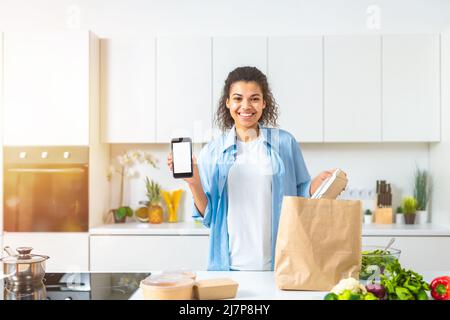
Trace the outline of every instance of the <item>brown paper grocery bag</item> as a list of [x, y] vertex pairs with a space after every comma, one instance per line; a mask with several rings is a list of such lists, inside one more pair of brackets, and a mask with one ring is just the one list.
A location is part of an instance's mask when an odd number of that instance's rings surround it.
[[353, 277], [358, 279], [361, 265], [361, 244], [362, 214], [361, 201], [356, 201], [321, 199], [309, 199], [291, 196], [285, 196], [283, 199], [275, 252], [275, 278], [278, 288], [288, 290], [305, 290], [328, 291], [343, 278]]

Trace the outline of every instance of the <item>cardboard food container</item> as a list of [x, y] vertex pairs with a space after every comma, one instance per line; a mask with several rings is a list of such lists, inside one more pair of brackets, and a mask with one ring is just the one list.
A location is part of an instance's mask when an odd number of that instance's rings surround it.
[[212, 300], [234, 298], [236, 295], [238, 287], [238, 283], [233, 280], [229, 278], [217, 278], [215, 279], [211, 279], [199, 280], [194, 283], [194, 299], [203, 300]]
[[311, 199], [317, 199], [321, 198], [334, 200], [344, 191], [347, 185], [348, 180], [344, 172], [340, 169], [336, 169], [330, 177], [323, 181], [321, 185], [317, 189], [311, 197]]
[[187, 269], [178, 269], [176, 270], [166, 270], [161, 273], [164, 275], [180, 275], [185, 276], [194, 280], [196, 279], [196, 274], [194, 271]]
[[192, 300], [194, 280], [188, 277], [180, 275], [158, 275], [156, 276], [151, 276], [141, 281], [140, 286], [145, 300]]

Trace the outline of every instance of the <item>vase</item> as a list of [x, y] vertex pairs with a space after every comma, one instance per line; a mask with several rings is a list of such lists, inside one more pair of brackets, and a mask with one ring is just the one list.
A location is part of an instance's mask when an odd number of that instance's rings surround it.
[[372, 222], [372, 215], [364, 215], [364, 223], [367, 224], [371, 224]]
[[424, 210], [418, 210], [416, 213], [417, 217], [416, 219], [416, 223], [419, 224], [423, 225], [428, 223], [428, 211]]
[[403, 213], [397, 213], [396, 216], [396, 224], [401, 225], [405, 224], [404, 215]]
[[405, 224], [414, 224], [415, 222], [416, 214], [414, 213], [412, 214], [404, 214]]

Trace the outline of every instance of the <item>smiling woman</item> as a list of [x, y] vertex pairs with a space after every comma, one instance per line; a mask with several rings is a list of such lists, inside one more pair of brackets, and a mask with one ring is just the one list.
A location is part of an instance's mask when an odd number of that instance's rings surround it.
[[259, 70], [254, 67], [240, 67], [230, 72], [225, 82], [222, 95], [219, 102], [219, 106], [216, 115], [216, 121], [222, 131], [230, 130], [234, 124], [239, 129], [248, 128], [255, 128], [258, 122], [266, 126], [277, 127], [278, 109], [277, 105], [268, 84], [266, 76]]
[[[285, 130], [277, 129], [278, 108], [265, 75], [255, 67], [239, 67], [230, 72], [225, 82], [216, 115], [216, 122], [224, 134], [206, 145], [199, 154], [198, 161], [193, 156], [193, 177], [184, 179], [189, 185], [194, 201], [193, 216], [202, 219], [204, 225], [210, 228], [210, 246], [208, 270], [273, 270], [276, 240], [283, 196], [310, 197], [325, 179], [331, 175], [332, 171], [324, 171], [311, 181], [299, 145], [293, 136]], [[169, 153], [168, 160], [169, 169], [173, 170], [172, 157]]]

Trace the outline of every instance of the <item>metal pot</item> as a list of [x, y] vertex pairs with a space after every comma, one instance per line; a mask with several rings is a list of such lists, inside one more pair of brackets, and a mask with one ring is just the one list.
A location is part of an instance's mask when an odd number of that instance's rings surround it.
[[34, 285], [28, 286], [29, 285], [21, 286], [5, 286], [3, 293], [3, 299], [6, 300], [44, 300], [47, 298], [45, 285], [41, 282]]
[[19, 254], [14, 254], [12, 250], [8, 247], [3, 248], [9, 255], [2, 258], [0, 260], [3, 264], [3, 273], [5, 277], [5, 284], [9, 286], [17, 286], [32, 285], [41, 283], [45, 275], [45, 261], [50, 258], [48, 256], [31, 254], [32, 248], [30, 247], [20, 247], [16, 249]]

